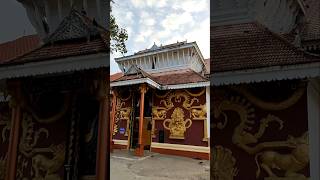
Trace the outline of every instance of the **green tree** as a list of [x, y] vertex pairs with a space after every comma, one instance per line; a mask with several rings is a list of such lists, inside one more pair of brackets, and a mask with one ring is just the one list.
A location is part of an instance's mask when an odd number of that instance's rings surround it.
[[[112, 14], [112, 6], [110, 9], [110, 27], [111, 47], [111, 53], [115, 52], [119, 52], [123, 54], [127, 52], [126, 46], [125, 43], [128, 39], [128, 35], [126, 29], [122, 28], [120, 28], [116, 21], [115, 17]], [[111, 1], [111, 5], [115, 3], [113, 0], [109, 0]]]

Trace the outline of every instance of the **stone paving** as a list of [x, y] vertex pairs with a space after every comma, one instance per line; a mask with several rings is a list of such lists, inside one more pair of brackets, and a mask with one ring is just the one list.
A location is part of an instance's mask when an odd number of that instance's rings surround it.
[[126, 150], [115, 150], [111, 155], [110, 159], [111, 173], [111, 180], [138, 180], [136, 179], [145, 180], [209, 180], [210, 163], [206, 160], [200, 160], [182, 157], [166, 155], [155, 153], [146, 152], [144, 157], [138, 157], [134, 156]]

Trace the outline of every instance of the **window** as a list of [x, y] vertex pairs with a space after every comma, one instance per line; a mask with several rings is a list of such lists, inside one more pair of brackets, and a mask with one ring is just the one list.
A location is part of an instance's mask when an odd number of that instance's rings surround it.
[[155, 56], [152, 62], [152, 69], [155, 69], [156, 62], [157, 60]]

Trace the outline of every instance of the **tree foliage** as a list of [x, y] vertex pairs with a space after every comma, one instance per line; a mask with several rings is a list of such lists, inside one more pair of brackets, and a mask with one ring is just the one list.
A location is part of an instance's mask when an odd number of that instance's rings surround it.
[[[115, 17], [112, 14], [112, 8], [110, 8], [110, 28], [111, 48], [111, 53], [115, 52], [119, 52], [123, 54], [127, 52], [126, 46], [125, 43], [128, 39], [128, 35], [126, 29], [122, 28], [120, 28], [116, 21]], [[111, 4], [114, 4], [114, 2], [115, 1], [111, 0]]]

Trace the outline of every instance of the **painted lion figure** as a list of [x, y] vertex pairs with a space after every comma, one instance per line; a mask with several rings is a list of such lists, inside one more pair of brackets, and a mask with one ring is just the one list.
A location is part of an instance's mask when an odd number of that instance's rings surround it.
[[32, 179], [35, 180], [61, 180], [61, 178], [58, 173], [59, 170], [63, 165], [65, 157], [65, 149], [64, 145], [61, 144], [56, 146], [52, 146], [51, 148], [53, 151], [53, 157], [52, 159], [40, 154], [35, 155], [32, 159], [32, 166], [35, 173], [35, 178]]
[[207, 106], [203, 105], [199, 107], [202, 109], [192, 109], [191, 112], [193, 118], [206, 118], [206, 114], [207, 112], [206, 107]]
[[[297, 173], [307, 167], [309, 163], [309, 145], [308, 134], [307, 132], [302, 135], [302, 137], [294, 138], [290, 136], [289, 137], [288, 142], [294, 144], [296, 147], [292, 150], [290, 154], [281, 154], [277, 152], [273, 151], [267, 151], [259, 153], [256, 156], [256, 163], [258, 167], [257, 173], [256, 174], [257, 178], [259, 177], [260, 173], [260, 166], [266, 171], [270, 178], [271, 177], [277, 177], [277, 175], [271, 170], [273, 169], [277, 169], [285, 172], [285, 177], [297, 177], [304, 178], [306, 177], [302, 174]], [[260, 159], [260, 164], [259, 162]]]
[[160, 110], [156, 108], [152, 108], [152, 113], [154, 118], [161, 119], [165, 118], [166, 117], [166, 113], [167, 113], [165, 109], [160, 109]]

